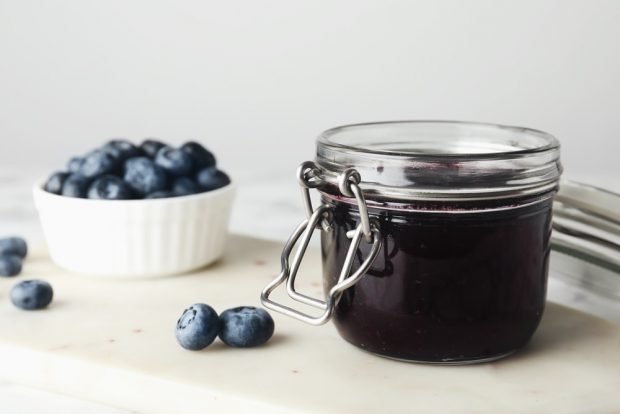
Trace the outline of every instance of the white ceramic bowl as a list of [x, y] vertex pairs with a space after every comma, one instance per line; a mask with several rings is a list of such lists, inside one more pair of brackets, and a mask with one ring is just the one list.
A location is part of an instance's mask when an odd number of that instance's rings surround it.
[[232, 183], [224, 187], [213, 191], [193, 195], [163, 199], [114, 201], [82, 199], [55, 195], [44, 191], [41, 185], [36, 185], [33, 191], [35, 204], [38, 211], [51, 258], [59, 266], [74, 272], [103, 276], [150, 277], [183, 273], [202, 267], [218, 259], [223, 253], [228, 232], [228, 224], [236, 186]]

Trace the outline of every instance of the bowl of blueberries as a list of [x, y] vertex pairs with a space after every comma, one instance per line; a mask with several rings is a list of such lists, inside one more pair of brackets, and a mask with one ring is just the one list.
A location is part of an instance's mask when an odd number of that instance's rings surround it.
[[138, 146], [125, 139], [114, 139], [82, 156], [70, 158], [65, 170], [52, 173], [44, 182], [34, 185], [34, 197], [51, 258], [57, 265], [74, 272], [107, 276], [151, 277], [183, 273], [205, 266], [223, 255], [234, 194], [234, 184], [226, 173], [218, 168], [215, 156], [200, 143], [187, 142], [179, 147], [174, 147], [154, 139], [147, 139]]

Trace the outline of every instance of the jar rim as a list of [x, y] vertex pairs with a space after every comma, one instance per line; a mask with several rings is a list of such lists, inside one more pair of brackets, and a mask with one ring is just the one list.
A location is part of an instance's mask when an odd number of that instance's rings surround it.
[[[519, 157], [560, 148], [560, 143], [554, 136], [543, 131], [531, 128], [500, 124], [492, 123], [449, 120], [397, 120], [395, 121], [382, 121], [341, 125], [324, 131], [319, 135], [317, 142], [321, 145], [328, 146], [350, 151], [371, 154], [380, 154], [389, 156], [410, 158], [415, 157], [445, 158], [449, 159], [467, 157], [486, 159], [493, 159], [511, 157]], [[465, 128], [483, 128], [498, 131], [509, 131], [516, 134], [525, 134], [539, 138], [545, 142], [535, 147], [515, 149], [504, 151], [496, 151], [469, 153], [439, 153], [411, 152], [390, 150], [372, 149], [364, 147], [344, 144], [334, 140], [335, 137], [341, 134], [371, 127], [396, 126], [417, 127], [415, 126], [451, 126]]]
[[562, 170], [559, 157], [560, 142], [551, 135], [535, 129], [488, 123], [441, 120], [413, 120], [377, 122], [346, 125], [329, 129], [318, 136], [316, 161], [327, 184], [336, 184], [338, 175], [348, 168], [355, 168], [361, 175], [360, 187], [368, 197], [377, 199], [428, 200], [448, 199], [455, 200], [495, 199], [537, 194], [556, 190]]

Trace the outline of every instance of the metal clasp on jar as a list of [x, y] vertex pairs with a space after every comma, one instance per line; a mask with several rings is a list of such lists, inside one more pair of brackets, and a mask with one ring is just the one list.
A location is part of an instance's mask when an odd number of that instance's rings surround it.
[[[333, 218], [332, 206], [325, 203], [313, 210], [309, 189], [322, 187], [326, 183], [321, 176], [321, 170], [312, 162], [308, 161], [301, 164], [297, 171], [297, 176], [301, 189], [307, 217], [295, 230], [286, 243], [281, 256], [281, 273], [261, 292], [261, 302], [265, 307], [313, 325], [322, 325], [330, 319], [334, 309], [343, 292], [359, 281], [366, 273], [378, 254], [381, 247], [381, 238], [378, 223], [369, 217], [365, 200], [359, 185], [361, 178], [359, 173], [353, 169], [347, 169], [338, 176], [338, 189], [345, 197], [355, 197], [360, 214], [360, 223], [355, 230], [347, 232], [347, 237], [352, 240], [338, 279], [324, 299], [317, 299], [299, 292], [295, 288], [295, 280], [302, 260], [315, 229], [323, 231], [331, 231], [331, 222]], [[324, 311], [319, 315], [314, 316], [269, 299], [270, 294], [286, 281], [288, 297], [296, 301]], [[362, 238], [372, 245], [369, 254], [352, 275], [351, 271], [354, 259]], [[300, 239], [301, 240], [291, 263], [289, 264], [291, 252]]]

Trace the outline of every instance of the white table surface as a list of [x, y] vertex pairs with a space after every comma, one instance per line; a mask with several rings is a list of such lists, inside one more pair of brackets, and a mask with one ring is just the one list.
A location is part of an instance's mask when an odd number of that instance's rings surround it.
[[[303, 211], [293, 172], [289, 175], [264, 177], [258, 182], [245, 183], [241, 179], [231, 222], [231, 232], [247, 234], [268, 239], [284, 241], [295, 226], [303, 217]], [[31, 244], [42, 243], [43, 240], [30, 194], [32, 185], [36, 178], [43, 176], [35, 171], [25, 175], [14, 170], [0, 170], [0, 236], [15, 234], [26, 237]], [[129, 413], [129, 411], [77, 399], [71, 397], [39, 390], [9, 382], [0, 383], [0, 411], [5, 414], [62, 412], [66, 414], [114, 414]], [[549, 284], [548, 299], [613, 321], [620, 322], [620, 303], [581, 289], [551, 277]], [[577, 177], [577, 179], [616, 191], [620, 190], [620, 184], [617, 177]]]

